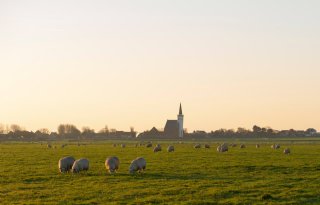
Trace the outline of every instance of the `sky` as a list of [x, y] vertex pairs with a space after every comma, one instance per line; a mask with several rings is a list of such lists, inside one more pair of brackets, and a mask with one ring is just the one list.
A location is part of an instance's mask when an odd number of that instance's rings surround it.
[[180, 101], [185, 115], [184, 124], [188, 131], [199, 130], [209, 131], [224, 128], [229, 129], [241, 127], [250, 129], [255, 125], [277, 129], [305, 129], [312, 127], [320, 130], [320, 1], [316, 0], [206, 0], [163, 0], [159, 1], [141, 0], [119, 0], [115, 1], [101, 0], [0, 0], [0, 124], [19, 124], [29, 130], [45, 128], [55, 131], [60, 123], [70, 123], [79, 127], [88, 126], [97, 131], [106, 125], [119, 130], [128, 130], [132, 126], [139, 132], [151, 129], [152, 127], [163, 128], [167, 119], [176, 119]]

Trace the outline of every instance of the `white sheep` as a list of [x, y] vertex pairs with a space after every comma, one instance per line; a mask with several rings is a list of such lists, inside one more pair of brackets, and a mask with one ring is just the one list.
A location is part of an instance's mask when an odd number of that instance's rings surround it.
[[157, 144], [153, 151], [156, 152], [162, 151], [162, 149], [160, 145], [161, 144]]
[[89, 161], [87, 159], [83, 158], [83, 159], [76, 160], [73, 164], [72, 168], [72, 172], [75, 173], [77, 173], [81, 171], [85, 171], [89, 170]]
[[137, 158], [131, 162], [130, 167], [129, 165], [129, 170], [130, 174], [134, 174], [133, 173], [138, 171], [139, 173], [145, 170], [146, 168], [146, 160], [144, 158], [140, 157]]
[[197, 144], [193, 147], [197, 149], [201, 148], [201, 145], [200, 144]]
[[228, 145], [224, 143], [222, 144], [217, 147], [217, 151], [220, 152], [224, 152], [228, 151]]
[[168, 152], [174, 152], [174, 146], [173, 145], [169, 145], [167, 149]]
[[58, 163], [58, 166], [61, 173], [69, 172], [71, 169], [75, 161], [75, 160], [72, 156], [68, 156], [68, 157], [61, 158]]
[[280, 147], [280, 145], [276, 144], [274, 144], [270, 147], [273, 149], [279, 149]]
[[291, 152], [292, 151], [288, 148], [284, 149], [283, 153], [286, 154], [290, 154]]
[[108, 157], [105, 162], [105, 166], [107, 170], [107, 172], [108, 170], [110, 174], [111, 172], [111, 174], [118, 170], [119, 168], [120, 161], [119, 161], [118, 157], [112, 156], [113, 157]]

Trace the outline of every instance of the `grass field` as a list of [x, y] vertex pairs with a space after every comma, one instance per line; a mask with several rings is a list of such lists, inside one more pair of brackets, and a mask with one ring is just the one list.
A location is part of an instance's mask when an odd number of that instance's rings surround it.
[[[53, 143], [58, 149], [49, 149], [38, 143], [0, 143], [0, 204], [320, 204], [320, 144], [315, 143], [309, 144], [302, 143], [290, 145], [292, 153], [288, 155], [282, 154], [283, 148], [287, 146], [281, 143], [281, 150], [272, 150], [269, 144], [261, 144], [261, 148], [256, 149], [254, 143], [247, 142], [247, 148], [241, 150], [238, 146], [225, 153], [216, 153], [216, 142], [211, 142], [212, 149], [193, 149], [194, 143], [174, 144], [176, 151], [172, 153], [165, 152], [168, 142], [162, 142], [163, 152], [153, 153], [152, 148], [140, 147], [135, 147], [133, 142], [125, 148], [117, 147], [112, 147], [112, 142], [99, 142], [80, 146], [70, 145], [62, 149], [59, 143]], [[89, 172], [77, 174], [59, 174], [57, 165], [60, 157], [71, 155], [77, 158], [87, 157], [90, 162]], [[144, 174], [129, 175], [128, 170], [129, 163], [138, 156], [143, 156], [147, 161], [147, 170]], [[112, 155], [118, 156], [120, 160], [120, 171], [114, 175], [107, 174], [104, 165], [105, 158]]]

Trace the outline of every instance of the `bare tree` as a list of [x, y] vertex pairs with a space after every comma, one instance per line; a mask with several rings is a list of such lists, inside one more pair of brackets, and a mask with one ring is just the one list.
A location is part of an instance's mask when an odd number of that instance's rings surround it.
[[10, 127], [11, 131], [14, 132], [23, 131], [23, 128], [20, 126], [16, 124], [12, 124]]
[[59, 135], [63, 136], [66, 135], [70, 137], [78, 137], [81, 132], [80, 133], [80, 129], [79, 131], [76, 126], [71, 124], [60, 124], [58, 127], [58, 131]]
[[106, 134], [108, 135], [109, 133], [109, 129], [107, 125], [105, 125], [105, 127], [100, 130], [99, 133]]
[[40, 133], [45, 134], [50, 134], [50, 133], [49, 129], [45, 128], [42, 128], [38, 130]]
[[3, 124], [0, 124], [0, 134], [4, 134], [5, 132], [5, 128]]

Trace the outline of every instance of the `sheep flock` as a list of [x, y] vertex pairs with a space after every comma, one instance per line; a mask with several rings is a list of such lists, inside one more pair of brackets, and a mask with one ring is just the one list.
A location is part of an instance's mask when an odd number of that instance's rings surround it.
[[[67, 156], [61, 158], [58, 162], [58, 168], [60, 173], [65, 173], [69, 172], [73, 173], [77, 173], [89, 170], [89, 160], [85, 158], [77, 159], [71, 156]], [[137, 173], [143, 173], [146, 169], [146, 162], [145, 158], [141, 157], [136, 157], [138, 158], [133, 159], [130, 164], [128, 170], [130, 174]], [[106, 158], [104, 163], [105, 165], [106, 171], [112, 174], [116, 173], [120, 167], [120, 159], [116, 156], [110, 156]], [[219, 143], [216, 150], [220, 153], [229, 152], [229, 147], [234, 148], [236, 147], [236, 144]], [[147, 148], [152, 148], [152, 142], [149, 142], [145, 144], [143, 143], [135, 144], [135, 148], [143, 146]], [[210, 149], [211, 145], [207, 144], [202, 145], [198, 143], [193, 146], [196, 149], [201, 149], [202, 146], [205, 149]], [[157, 144], [153, 149], [153, 153], [161, 152], [162, 148], [160, 144]], [[126, 144], [122, 143], [123, 144], [113, 144], [112, 147], [117, 148], [115, 147], [127, 148]], [[174, 152], [176, 148], [172, 145], [168, 145], [167, 152]], [[271, 149], [275, 150], [280, 149], [280, 144], [272, 144]], [[289, 155], [291, 152], [290, 148], [286, 148], [282, 151], [285, 155]], [[46, 148], [50, 149], [57, 146], [52, 146], [52, 144], [48, 143]], [[247, 145], [241, 144], [239, 149], [245, 149]], [[255, 147], [260, 149], [261, 145], [260, 144], [256, 144]], [[64, 144], [60, 147], [63, 148], [68, 145]]]

